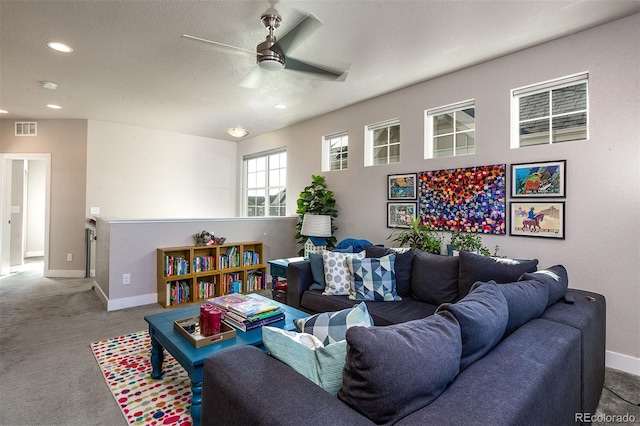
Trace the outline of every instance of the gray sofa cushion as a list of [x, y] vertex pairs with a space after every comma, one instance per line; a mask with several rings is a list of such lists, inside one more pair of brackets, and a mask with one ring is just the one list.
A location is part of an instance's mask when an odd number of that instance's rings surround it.
[[309, 253], [309, 261], [311, 268], [312, 277], [314, 282], [309, 288], [313, 290], [324, 290], [325, 286], [324, 267], [323, 261], [322, 254], [316, 253]]
[[397, 294], [401, 296], [411, 296], [411, 274], [414, 255], [413, 250], [409, 250], [403, 253], [397, 252], [388, 247], [376, 246], [369, 246], [365, 249], [367, 258], [379, 258], [392, 253], [396, 254], [395, 264], [396, 290]]
[[480, 281], [485, 282], [491, 280], [501, 283], [508, 283], [517, 281], [522, 274], [536, 271], [538, 262], [538, 259], [528, 260], [517, 260], [505, 258], [495, 258], [462, 251], [459, 255], [460, 261], [458, 282], [460, 298], [466, 296], [475, 282]]
[[563, 298], [566, 293], [568, 286], [568, 277], [566, 269], [561, 265], [555, 265], [555, 266], [542, 270], [531, 273], [524, 273], [520, 278], [520, 280], [536, 280], [545, 284], [548, 288], [548, 300], [546, 305], [547, 307], [555, 303], [562, 298]]
[[462, 352], [460, 369], [463, 370], [490, 351], [501, 339], [505, 332], [509, 317], [507, 301], [497, 286], [485, 285], [479, 287], [455, 304], [446, 303], [439, 306], [435, 313], [446, 311], [451, 312], [459, 322], [462, 338]]
[[487, 283], [477, 282], [472, 287], [471, 293], [479, 286], [495, 286], [503, 295], [507, 301], [508, 309], [508, 320], [505, 332], [505, 336], [509, 335], [518, 328], [530, 320], [540, 317], [546, 308], [548, 297], [548, 289], [546, 285], [536, 280], [527, 280], [504, 284], [497, 284], [494, 280]]
[[435, 305], [439, 305], [443, 303], [451, 303], [458, 300], [458, 280], [459, 262], [458, 257], [443, 256], [429, 253], [416, 249], [413, 261], [411, 280], [411, 294], [415, 299]]
[[447, 311], [424, 319], [383, 327], [352, 327], [347, 332], [348, 353], [343, 378], [342, 388], [338, 392], [338, 397], [343, 401], [378, 424], [391, 424], [411, 413], [427, 405], [439, 396], [458, 374], [462, 342], [459, 325], [454, 316]]

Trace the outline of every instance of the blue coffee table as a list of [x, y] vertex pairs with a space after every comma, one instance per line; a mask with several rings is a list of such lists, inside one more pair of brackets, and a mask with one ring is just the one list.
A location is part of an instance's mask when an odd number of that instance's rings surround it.
[[[249, 345], [262, 347], [262, 329], [258, 328], [247, 332], [236, 330], [236, 338], [196, 349], [178, 332], [174, 328], [174, 321], [199, 315], [199, 305], [193, 305], [188, 307], [177, 309], [173, 309], [161, 313], [145, 316], [145, 320], [149, 325], [149, 332], [152, 348], [151, 352], [152, 378], [159, 379], [163, 376], [162, 366], [164, 359], [163, 349], [170, 353], [182, 367], [186, 370], [191, 381], [192, 396], [191, 401], [191, 418], [194, 426], [199, 426], [201, 409], [202, 395], [203, 367], [204, 361], [210, 356], [233, 347]], [[281, 307], [285, 314], [285, 319], [269, 325], [287, 330], [295, 330], [293, 320], [310, 316], [308, 314], [278, 302], [272, 301]], [[251, 293], [251, 297], [266, 299], [265, 297]]]

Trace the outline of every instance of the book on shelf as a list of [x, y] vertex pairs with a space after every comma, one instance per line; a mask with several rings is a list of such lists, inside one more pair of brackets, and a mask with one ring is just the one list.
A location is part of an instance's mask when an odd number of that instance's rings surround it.
[[189, 272], [189, 262], [182, 258], [173, 256], [165, 255], [164, 258], [164, 268], [165, 276], [172, 276], [188, 274]]
[[279, 309], [279, 306], [273, 303], [272, 301], [263, 299], [248, 298], [245, 301], [233, 304], [228, 307], [228, 310], [246, 319], [258, 315]]
[[282, 311], [280, 314], [273, 315], [267, 318], [255, 321], [238, 321], [232, 317], [227, 315], [223, 315], [222, 321], [228, 325], [236, 328], [240, 330], [245, 332], [259, 328], [263, 326], [272, 324], [280, 321], [285, 319], [285, 315]]

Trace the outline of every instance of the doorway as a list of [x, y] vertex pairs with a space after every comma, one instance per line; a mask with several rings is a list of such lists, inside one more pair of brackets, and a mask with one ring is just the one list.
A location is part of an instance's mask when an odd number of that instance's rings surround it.
[[2, 241], [0, 245], [0, 275], [5, 275], [23, 269], [26, 262], [30, 268], [39, 267], [46, 277], [48, 268], [48, 260], [50, 180], [51, 163], [50, 154], [6, 154], [0, 154], [0, 175], [2, 179], [2, 192], [0, 208]]

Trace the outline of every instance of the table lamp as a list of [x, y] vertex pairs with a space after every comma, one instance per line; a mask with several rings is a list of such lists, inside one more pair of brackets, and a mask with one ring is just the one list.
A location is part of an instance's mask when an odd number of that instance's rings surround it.
[[305, 243], [304, 248], [304, 256], [308, 258], [310, 253], [322, 253], [327, 247], [326, 237], [331, 237], [331, 215], [318, 215], [304, 213], [303, 222], [301, 230], [301, 235], [309, 237]]

